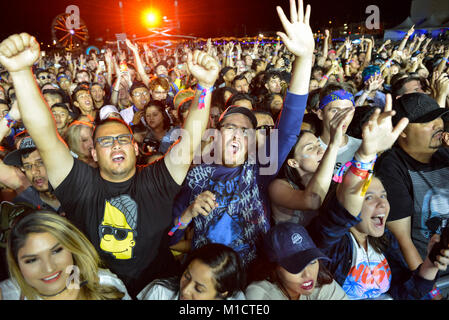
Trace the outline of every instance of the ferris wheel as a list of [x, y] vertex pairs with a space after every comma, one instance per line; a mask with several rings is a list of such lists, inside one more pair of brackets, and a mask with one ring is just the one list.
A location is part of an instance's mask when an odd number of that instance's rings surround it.
[[78, 28], [67, 28], [67, 20], [71, 15], [67, 13], [63, 13], [55, 17], [52, 23], [52, 38], [57, 47], [64, 48], [68, 51], [74, 51], [81, 50], [83, 46], [87, 45], [89, 37], [87, 27], [83, 20], [80, 17]]

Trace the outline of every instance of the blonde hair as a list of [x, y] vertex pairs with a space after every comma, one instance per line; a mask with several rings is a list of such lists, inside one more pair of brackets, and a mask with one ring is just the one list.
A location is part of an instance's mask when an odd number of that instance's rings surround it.
[[[67, 143], [70, 149], [71, 150], [79, 156], [83, 158], [86, 157], [82, 154], [80, 146], [81, 144], [80, 138], [81, 134], [81, 129], [84, 128], [88, 128], [92, 134], [92, 129], [93, 125], [88, 123], [86, 123], [79, 121], [74, 121], [69, 127], [66, 133], [66, 137]], [[90, 154], [86, 156], [89, 158], [92, 156]]]
[[79, 270], [80, 279], [80, 283], [85, 282], [86, 284], [80, 288], [80, 296], [87, 300], [121, 299], [125, 294], [112, 286], [108, 286], [100, 285], [99, 281], [98, 272], [102, 264], [99, 256], [96, 250], [83, 233], [65, 218], [54, 213], [43, 211], [34, 211], [20, 219], [12, 229], [8, 238], [7, 255], [7, 259], [10, 276], [17, 282], [21, 290], [22, 295], [28, 299], [33, 300], [39, 298], [39, 294], [36, 289], [29, 285], [24, 278], [20, 269], [18, 262], [18, 252], [25, 244], [30, 233], [43, 233], [48, 232], [57, 239], [62, 246], [72, 253], [74, 264]]

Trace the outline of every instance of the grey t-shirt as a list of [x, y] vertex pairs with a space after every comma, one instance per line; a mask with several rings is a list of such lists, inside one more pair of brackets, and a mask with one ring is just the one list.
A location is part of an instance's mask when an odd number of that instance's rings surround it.
[[[254, 282], [247, 287], [245, 294], [247, 300], [288, 300], [288, 297], [284, 295], [281, 289], [277, 285], [265, 280], [266, 281], [262, 281]], [[349, 300], [346, 294], [338, 283], [334, 279], [333, 282], [327, 285], [320, 287], [315, 287], [311, 295], [301, 295], [298, 300]]]
[[[339, 148], [337, 156], [336, 163], [334, 169], [334, 175], [339, 169], [339, 168], [347, 162], [352, 160], [356, 151], [358, 150], [362, 142], [362, 140], [347, 135], [348, 139], [347, 144], [344, 146]], [[322, 148], [325, 150], [327, 149], [327, 145], [319, 138], [318, 139]]]

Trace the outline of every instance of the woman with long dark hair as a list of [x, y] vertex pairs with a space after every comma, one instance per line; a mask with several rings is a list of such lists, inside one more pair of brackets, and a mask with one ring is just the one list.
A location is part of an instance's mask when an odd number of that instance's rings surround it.
[[155, 280], [142, 290], [137, 297], [140, 300], [240, 300], [246, 299], [243, 293], [245, 285], [245, 275], [239, 255], [232, 249], [224, 245], [216, 243], [210, 243], [190, 253], [186, 260], [184, 270], [182, 275], [166, 279]]
[[321, 146], [317, 137], [310, 131], [302, 130], [295, 145], [290, 152], [280, 171], [278, 178], [273, 181], [269, 187], [269, 192], [272, 208], [272, 217], [275, 223], [286, 221], [294, 222], [306, 226], [317, 213], [323, 202], [330, 186], [337, 156], [342, 137], [341, 131], [348, 118], [352, 115], [353, 110], [347, 109], [338, 112], [331, 121], [331, 140], [329, 145], [325, 152]]

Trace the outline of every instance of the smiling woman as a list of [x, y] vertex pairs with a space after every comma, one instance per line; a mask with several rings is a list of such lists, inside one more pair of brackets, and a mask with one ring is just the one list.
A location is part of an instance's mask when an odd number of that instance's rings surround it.
[[100, 268], [100, 258], [92, 245], [80, 231], [66, 219], [55, 214], [42, 211], [35, 211], [21, 217], [12, 228], [8, 239], [7, 256], [10, 278], [0, 283], [0, 292], [5, 300], [42, 300], [83, 300], [130, 299], [126, 289], [121, 280], [109, 271]]
[[184, 270], [181, 276], [167, 279], [156, 280], [145, 287], [137, 297], [140, 300], [244, 300], [245, 297], [242, 291], [245, 284], [245, 275], [239, 255], [233, 249], [221, 244], [208, 244], [192, 252], [186, 261]]

